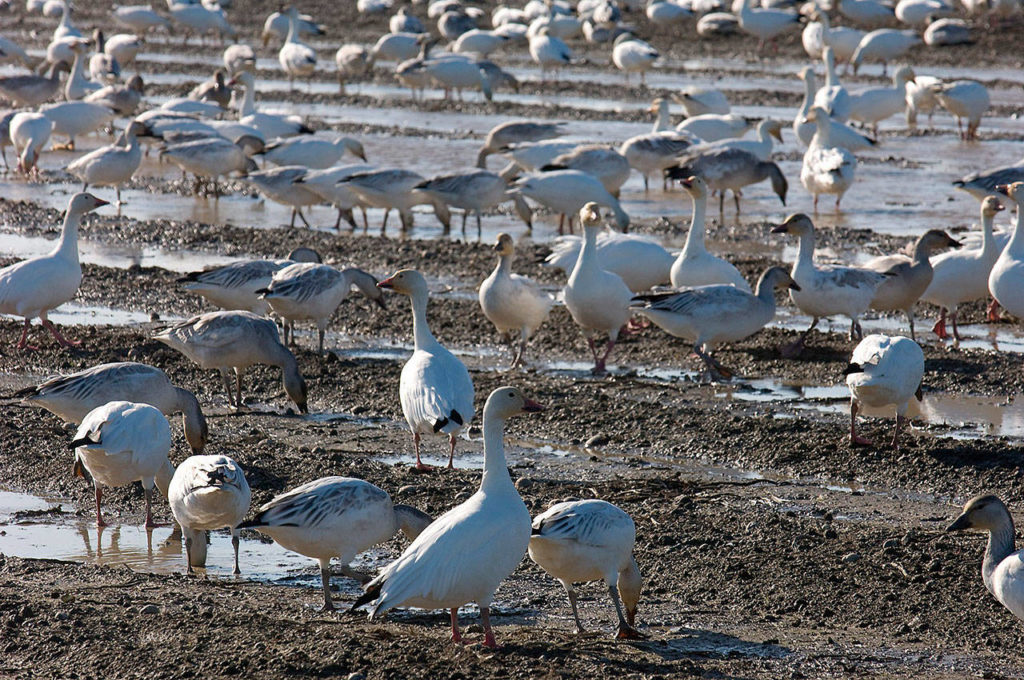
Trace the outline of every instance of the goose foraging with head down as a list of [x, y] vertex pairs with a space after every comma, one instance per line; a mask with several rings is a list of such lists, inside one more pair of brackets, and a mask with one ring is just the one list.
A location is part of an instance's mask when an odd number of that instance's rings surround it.
[[259, 508], [258, 514], [253, 519], [242, 522], [235, 529], [252, 528], [270, 537], [284, 548], [319, 561], [324, 599], [323, 611], [335, 610], [330, 590], [330, 560], [337, 557], [342, 565], [342, 573], [363, 582], [369, 579], [348, 566], [356, 555], [391, 538], [400, 529], [411, 542], [432, 522], [430, 516], [408, 505], [393, 504], [390, 495], [371, 483], [359, 479], [334, 476], [323, 478], [303, 484], [274, 498]]
[[871, 442], [856, 434], [856, 418], [862, 404], [877, 408], [892, 405], [896, 407], [896, 424], [891, 446], [899, 450], [899, 434], [905, 423], [910, 400], [915, 397], [920, 401], [922, 397], [921, 386], [924, 370], [924, 354], [919, 345], [909, 338], [874, 334], [864, 337], [854, 350], [849, 364], [844, 372], [851, 395], [851, 410], [850, 443], [856, 446], [870, 446]]
[[[600, 579], [604, 581], [616, 610], [619, 622], [616, 637], [620, 639], [635, 639], [645, 637], [634, 628], [642, 580], [633, 552], [636, 532], [632, 518], [618, 507], [601, 499], [557, 503], [534, 519], [529, 544], [529, 557], [562, 584], [569, 598], [578, 634], [584, 633], [577, 607], [577, 596], [573, 583]], [[625, 608], [625, 617], [619, 602], [620, 597]]]
[[367, 592], [353, 604], [353, 609], [374, 601], [370, 618], [402, 605], [433, 609], [450, 609], [453, 642], [462, 642], [457, 616], [458, 607], [470, 602], [478, 603], [485, 636], [484, 646], [497, 647], [490, 623], [489, 606], [499, 585], [520, 563], [529, 546], [531, 530], [530, 516], [509, 475], [503, 445], [504, 422], [513, 415], [542, 411], [542, 406], [526, 398], [518, 388], [502, 387], [493, 391], [485, 403], [483, 421], [485, 457], [483, 475], [479, 490], [465, 502], [442, 515], [425, 529], [397, 560], [383, 570], [367, 587]]
[[694, 150], [681, 156], [677, 160], [678, 165], [666, 169], [666, 176], [671, 179], [685, 179], [695, 175], [701, 177], [711, 189], [719, 192], [720, 204], [720, 214], [724, 212], [725, 190], [732, 190], [737, 213], [740, 211], [740, 198], [744, 187], [769, 179], [773, 190], [785, 206], [788, 183], [777, 164], [771, 161], [762, 161], [754, 154], [746, 150], [726, 147], [709, 149], [705, 151]]
[[448, 468], [452, 468], [457, 433], [468, 427], [475, 413], [473, 384], [468, 371], [462, 362], [438, 342], [429, 330], [426, 314], [429, 292], [425, 278], [416, 270], [404, 269], [377, 284], [379, 288], [391, 290], [410, 297], [413, 313], [414, 352], [401, 371], [399, 394], [404, 416], [413, 434], [417, 469], [422, 470], [429, 469], [420, 461], [420, 442], [422, 434], [443, 433], [448, 435], [450, 446]]
[[[236, 262], [227, 265], [189, 273], [177, 280], [185, 290], [197, 293], [215, 306], [225, 310], [244, 310], [259, 315], [267, 315], [269, 307], [265, 300], [261, 299], [257, 291], [268, 286], [274, 273], [294, 262], [321, 262], [321, 256], [313, 249], [296, 249], [287, 259], [275, 260], [251, 260]], [[303, 259], [296, 259], [304, 254]]]

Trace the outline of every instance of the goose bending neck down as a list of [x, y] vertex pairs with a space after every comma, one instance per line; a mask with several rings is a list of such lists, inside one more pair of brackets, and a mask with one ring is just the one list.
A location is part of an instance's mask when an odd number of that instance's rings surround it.
[[850, 362], [844, 372], [851, 395], [851, 408], [850, 441], [852, 446], [870, 446], [871, 442], [857, 435], [856, 428], [856, 418], [862, 404], [877, 408], [895, 405], [897, 417], [891, 447], [899, 450], [899, 435], [907, 420], [906, 416], [911, 399], [922, 400], [921, 384], [924, 372], [924, 355], [920, 345], [908, 338], [874, 334], [864, 337], [854, 350]]

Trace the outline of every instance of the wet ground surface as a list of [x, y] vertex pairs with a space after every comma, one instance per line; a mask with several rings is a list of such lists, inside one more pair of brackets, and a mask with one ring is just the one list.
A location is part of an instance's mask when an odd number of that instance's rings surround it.
[[[823, 325], [799, 360], [781, 359], [778, 350], [810, 322], [781, 298], [778, 319], [762, 333], [722, 350], [720, 359], [741, 377], [729, 383], [708, 384], [686, 346], [651, 327], [624, 339], [613, 355], [609, 377], [591, 377], [583, 342], [561, 304], [531, 343], [525, 370], [506, 372], [508, 356], [474, 299], [476, 287], [494, 265], [489, 244], [500, 230], [517, 237], [517, 269], [556, 293], [565, 277], [537, 264], [557, 234], [555, 217], [542, 214], [532, 234], [508, 212], [485, 215], [482, 242], [444, 234], [431, 213], [418, 213], [413, 231], [377, 236], [381, 211], [370, 210], [371, 234], [334, 233], [332, 209], [312, 208], [313, 231], [285, 229], [289, 212], [232, 180], [223, 198], [194, 197], [178, 172], [149, 157], [118, 215], [110, 207], [86, 218], [81, 236], [85, 279], [77, 299], [51, 315], [83, 348], [59, 351], [34, 327], [39, 352], [14, 352], [20, 321], [0, 317], [0, 677], [253, 676], [480, 677], [1024, 677], [1021, 625], [986, 593], [979, 577], [983, 538], [942, 532], [967, 497], [996, 492], [1014, 508], [1021, 500], [1020, 444], [1024, 435], [1024, 334], [1017, 323], [985, 324], [982, 303], [962, 307], [966, 339], [958, 348], [927, 335], [930, 319], [917, 324], [927, 357], [923, 400], [904, 449], [847, 447], [848, 397], [841, 373], [851, 350], [842, 320]], [[397, 395], [398, 375], [412, 344], [407, 300], [391, 297], [386, 311], [347, 300], [330, 326], [327, 359], [316, 356], [310, 329], [300, 329], [297, 356], [310, 390], [310, 416], [293, 414], [276, 370], [256, 368], [247, 377], [247, 409], [230, 411], [217, 378], [149, 337], [163, 324], [210, 308], [177, 288], [180, 273], [250, 257], [280, 257], [299, 244], [316, 247], [330, 263], [353, 263], [381, 277], [413, 264], [431, 281], [430, 321], [435, 334], [464, 360], [473, 375], [478, 405], [498, 385], [514, 383], [550, 409], [509, 423], [507, 445], [512, 474], [532, 514], [566, 498], [605, 498], [629, 512], [637, 522], [637, 559], [645, 580], [638, 621], [649, 640], [611, 641], [613, 609], [598, 584], [582, 588], [581, 616], [593, 634], [577, 638], [561, 587], [527, 560], [500, 589], [494, 608], [500, 651], [451, 645], [442, 613], [399, 610], [383, 622], [320, 613], [316, 564], [244, 532], [241, 577], [231, 577], [229, 536], [214, 534], [206, 574], [186, 579], [181, 544], [166, 541], [170, 529], [142, 530], [143, 496], [137, 485], [106, 492], [103, 506], [113, 526], [97, 531], [92, 518], [92, 489], [70, 471], [70, 427], [5, 395], [55, 374], [127, 358], [153, 364], [196, 393], [211, 421], [209, 452], [231, 455], [246, 469], [255, 506], [300, 483], [329, 474], [362, 477], [435, 516], [467, 497], [478, 485], [483, 446], [478, 426], [459, 444], [456, 470], [417, 474]], [[489, 127], [514, 115], [568, 120], [568, 139], [618, 141], [648, 130], [649, 99], [687, 84], [723, 86], [741, 114], [790, 116], [799, 102], [799, 36], [782, 41], [779, 55], [760, 61], [748, 39], [675, 43], [660, 30], [653, 39], [667, 56], [644, 90], [607, 71], [602, 51], [579, 46], [587, 60], [550, 84], [520, 54], [501, 59], [524, 83], [519, 93], [498, 92], [492, 105], [469, 93], [464, 104], [444, 102], [438, 90], [417, 108], [382, 69], [339, 99], [330, 70], [289, 94], [271, 49], [260, 55], [258, 87], [262, 106], [309, 115], [311, 125], [359, 135], [373, 164], [399, 164], [429, 175], [469, 165]], [[819, 258], [850, 262], [900, 250], [925, 228], [974, 229], [978, 204], [948, 184], [969, 171], [1012, 162], [1024, 155], [1024, 133], [1010, 114], [1021, 107], [1020, 55], [1007, 47], [1013, 28], [986, 32], [970, 47], [914, 52], [918, 73], [979, 78], [991, 87], [997, 117], [985, 119], [979, 144], [958, 142], [952, 118], [938, 113], [933, 130], [907, 137], [902, 120], [886, 121], [879, 149], [866, 153], [842, 214], [820, 214]], [[768, 224], [811, 204], [797, 181], [801, 154], [789, 127], [776, 157], [792, 184], [785, 208], [764, 185], [745, 191], [742, 215], [709, 222], [709, 246], [735, 261], [747, 278], [796, 256], [793, 241], [768, 234]], [[0, 177], [0, 265], [47, 251], [74, 185], [61, 168], [76, 154], [57, 152], [43, 155], [44, 184]], [[139, 58], [145, 73], [156, 72], [153, 102], [185, 91], [218, 61], [218, 47], [182, 49], [157, 35]], [[633, 225], [677, 249], [684, 240], [691, 206], [678, 191], [646, 193], [635, 174], [622, 191]], [[371, 43], [383, 21], [352, 16], [348, 9], [327, 18], [331, 35]], [[396, 539], [357, 559], [354, 566], [370, 573], [397, 555], [405, 543]], [[33, 18], [11, 28], [41, 51], [52, 23]], [[865, 331], [904, 332], [902, 317], [868, 315]], [[882, 443], [891, 435], [891, 414], [873, 414], [865, 432]], [[443, 463], [444, 442], [426, 440], [426, 462]], [[338, 600], [355, 598], [357, 583], [337, 575]], [[869, 65], [851, 88], [881, 83], [878, 67]], [[331, 70], [336, 41], [313, 42]], [[177, 418], [175, 462], [187, 455]], [[276, 9], [276, 3], [252, 3], [254, 17]], [[87, 26], [100, 15], [90, 6], [77, 21]], [[80, 141], [87, 150], [107, 141], [92, 136]]]

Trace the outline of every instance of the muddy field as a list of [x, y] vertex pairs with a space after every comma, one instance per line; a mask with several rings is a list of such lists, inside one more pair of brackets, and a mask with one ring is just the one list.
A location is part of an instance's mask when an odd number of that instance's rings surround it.
[[[1014, 509], [1022, 502], [1020, 445], [1024, 437], [1024, 335], [1015, 321], [987, 325], [982, 303], [961, 308], [966, 340], [957, 348], [928, 334], [936, 310], [923, 305], [917, 327], [926, 355], [924, 402], [902, 449], [848, 447], [848, 395], [841, 374], [852, 348], [841, 320], [822, 325], [799, 360], [782, 359], [778, 350], [809, 323], [780, 295], [778, 320], [755, 337], [723, 349], [719, 358], [741, 378], [708, 385], [688, 347], [652, 326], [621, 340], [606, 377], [591, 377], [584, 341], [561, 304], [531, 342], [522, 371], [506, 371], [510, 357], [476, 303], [476, 287], [495, 264], [491, 244], [498, 230], [517, 236], [516, 269], [557, 292], [565, 276], [538, 263], [553, 245], [555, 216], [542, 215], [531, 235], [506, 209], [485, 216], [482, 239], [442, 234], [432, 214], [418, 212], [412, 233], [377, 235], [381, 212], [370, 211], [370, 232], [334, 232], [331, 208], [313, 209], [314, 230], [280, 228], [289, 214], [232, 180], [224, 198], [194, 197], [178, 172], [149, 159], [133, 182], [120, 215], [110, 207], [87, 217], [81, 233], [85, 278], [78, 297], [53, 317], [82, 348], [60, 351], [37, 325], [32, 336], [40, 351], [15, 351], [21, 320], [0, 320], [0, 677], [144, 677], [581, 678], [1024, 677], [1024, 628], [986, 592], [979, 576], [984, 538], [943, 532], [964, 501], [981, 492], [997, 493]], [[384, 622], [346, 613], [320, 614], [319, 576], [313, 561], [287, 555], [254, 532], [243, 533], [242, 577], [230, 577], [228, 535], [213, 534], [208, 573], [186, 578], [181, 547], [163, 527], [146, 537], [139, 485], [106, 491], [103, 507], [112, 526], [99, 532], [93, 523], [91, 486], [71, 474], [71, 427], [8, 396], [49, 376], [121, 359], [151, 363], [197, 395], [210, 420], [209, 453], [226, 453], [243, 465], [257, 505], [300, 483], [333, 474], [364, 478], [435, 517], [470, 495], [479, 483], [483, 443], [478, 425], [458, 444], [457, 470], [417, 473], [397, 394], [399, 373], [412, 344], [409, 301], [392, 295], [385, 311], [351, 298], [340, 307], [328, 334], [329, 357], [319, 358], [310, 328], [301, 329], [296, 354], [310, 391], [309, 416], [297, 416], [283, 392], [279, 370], [257, 367], [246, 376], [247, 409], [231, 411], [217, 376], [150, 338], [164, 323], [212, 309], [175, 283], [183, 272], [247, 257], [279, 257], [299, 245], [315, 247], [329, 264], [354, 263], [380, 277], [414, 265], [431, 280], [430, 327], [470, 367], [479, 411], [490, 390], [515, 383], [548, 410], [509, 421], [506, 442], [512, 476], [533, 515], [567, 498], [603, 498], [629, 511], [637, 526], [636, 557], [645, 581], [637, 621], [647, 640], [613, 641], [614, 609], [598, 583], [581, 588], [581, 617], [590, 632], [577, 638], [562, 587], [527, 559], [500, 589], [492, 613], [500, 649], [484, 649], [474, 606], [461, 612], [471, 645], [454, 645], [441, 612], [393, 611]], [[341, 41], [373, 43], [386, 19], [359, 16], [351, 3], [302, 4], [327, 25], [328, 37], [314, 41], [324, 66], [311, 85], [290, 93], [276, 68], [276, 47], [260, 53], [261, 100], [307, 116], [312, 127], [361, 135], [374, 164], [407, 163], [428, 176], [470, 164], [489, 126], [516, 116], [569, 120], [571, 138], [614, 141], [649, 129], [649, 99], [687, 84], [718, 84], [744, 114], [792, 116], [802, 92], [792, 75], [805, 62], [797, 33], [781, 41], [778, 52], [761, 59], [754, 38], [691, 40], [650, 28], [642, 16], [630, 17], [666, 56], [646, 89], [607, 74], [607, 49], [573, 43], [581, 60], [559, 83], [543, 82], [520, 50], [497, 58], [520, 76], [520, 92], [448, 103], [435, 90], [424, 107], [415, 107], [383, 67], [339, 97], [333, 79], [333, 50]], [[847, 262], [902, 249], [924, 228], [938, 226], [962, 235], [977, 221], [977, 203], [948, 184], [968, 171], [1018, 159], [1024, 152], [1024, 135], [1012, 114], [1022, 109], [1018, 24], [980, 30], [971, 46], [912, 53], [921, 70], [981, 77], [993, 91], [994, 115], [982, 124], [982, 143], [960, 144], [948, 115], [911, 137], [896, 118], [883, 125], [883, 146], [861, 158], [863, 177], [844, 200], [845, 213], [820, 215], [819, 256]], [[795, 242], [768, 232], [789, 210], [810, 210], [797, 178], [801, 155], [790, 129], [775, 156], [792, 182], [786, 208], [763, 186], [746, 191], [743, 214], [708, 221], [708, 244], [735, 262], [748, 279], [795, 256]], [[72, 154], [44, 154], [40, 184], [10, 174], [0, 179], [0, 266], [47, 250], [74, 185], [62, 168]], [[139, 59], [143, 73], [157, 73], [152, 102], [184, 92], [219, 58], [219, 45], [180, 47], [178, 36], [153, 38]], [[634, 228], [678, 248], [689, 223], [689, 203], [678, 191], [645, 193], [636, 174], [622, 192]], [[5, 32], [38, 52], [46, 47], [53, 20], [3, 17]], [[259, 1], [229, 15], [250, 37], [277, 3]], [[396, 539], [358, 560], [357, 567], [371, 572], [396, 557], [406, 542]], [[904, 318], [870, 314], [865, 331], [906, 332]], [[882, 443], [891, 436], [892, 418], [866, 420], [864, 433]], [[76, 11], [83, 28], [104, 20], [106, 1]], [[339, 605], [356, 598], [358, 584], [336, 575]], [[426, 462], [443, 463], [446, 443], [425, 438]], [[179, 419], [173, 419], [175, 463], [187, 456]], [[872, 65], [854, 82], [857, 87], [883, 81]], [[161, 499], [158, 518], [171, 519]]]

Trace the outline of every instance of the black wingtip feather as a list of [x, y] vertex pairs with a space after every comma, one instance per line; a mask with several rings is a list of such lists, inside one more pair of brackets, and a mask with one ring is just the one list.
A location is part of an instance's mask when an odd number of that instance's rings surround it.
[[364, 605], [369, 603], [379, 598], [383, 584], [383, 582], [374, 586], [357, 598], [348, 611], [353, 612]]
[[448, 418], [437, 419], [434, 424], [432, 429], [434, 433], [438, 433], [444, 427], [448, 424], [449, 420]]
[[464, 420], [462, 416], [456, 410], [452, 409], [450, 416], [450, 420], [454, 421], [460, 426], [464, 425]]
[[69, 449], [73, 450], [80, 447], [94, 445], [102, 443], [98, 440], [94, 441], [87, 436], [72, 440], [69, 445]]

